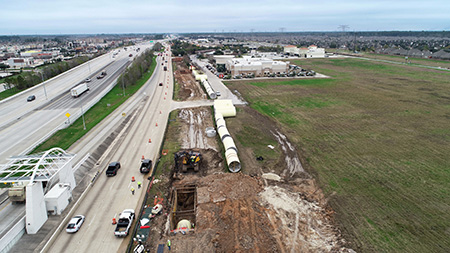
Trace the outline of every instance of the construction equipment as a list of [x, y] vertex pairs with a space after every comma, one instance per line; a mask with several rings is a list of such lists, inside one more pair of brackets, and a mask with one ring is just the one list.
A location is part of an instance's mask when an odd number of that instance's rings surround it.
[[181, 166], [181, 172], [187, 172], [188, 169], [194, 169], [195, 172], [199, 171], [201, 160], [202, 162], [202, 156], [200, 152], [194, 151], [180, 151], [176, 153], [175, 154], [175, 162], [179, 170]]

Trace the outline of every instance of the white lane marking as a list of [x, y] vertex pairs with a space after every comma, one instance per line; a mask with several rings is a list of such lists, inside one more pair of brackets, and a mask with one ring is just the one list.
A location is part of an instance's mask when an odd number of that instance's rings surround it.
[[116, 181], [113, 181], [113, 182], [110, 187], [110, 190], [112, 190], [114, 185]]
[[90, 226], [95, 219], [96, 215], [96, 213], [92, 218], [90, 224], [89, 222], [88, 227]]

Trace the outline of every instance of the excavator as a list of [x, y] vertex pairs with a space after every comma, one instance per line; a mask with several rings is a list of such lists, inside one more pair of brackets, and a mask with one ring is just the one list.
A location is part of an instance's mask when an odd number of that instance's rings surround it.
[[181, 159], [182, 171], [183, 172], [187, 172], [187, 170], [192, 168], [195, 172], [199, 171], [200, 164], [202, 160], [202, 157], [200, 152], [190, 151], [181, 151], [176, 153], [175, 158], [178, 163]]

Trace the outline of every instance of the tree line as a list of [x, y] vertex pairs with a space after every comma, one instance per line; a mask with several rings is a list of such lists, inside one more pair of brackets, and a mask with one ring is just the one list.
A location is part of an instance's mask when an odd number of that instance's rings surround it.
[[5, 78], [5, 82], [7, 87], [9, 88], [13, 87], [19, 91], [24, 90], [60, 74], [91, 59], [87, 56], [80, 56], [70, 60], [57, 62], [52, 64], [41, 67], [32, 71], [22, 71], [18, 74], [10, 77]]
[[141, 55], [136, 57], [130, 67], [128, 67], [124, 73], [119, 77], [118, 82], [117, 84], [126, 87], [133, 85], [149, 70], [153, 60], [154, 52], [153, 50], [146, 50], [146, 51], [141, 54]]

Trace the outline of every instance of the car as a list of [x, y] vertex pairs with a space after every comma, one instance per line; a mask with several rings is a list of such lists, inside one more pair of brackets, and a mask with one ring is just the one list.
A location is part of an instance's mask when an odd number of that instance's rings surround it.
[[162, 81], [160, 84], [159, 82], [159, 86], [163, 86], [163, 85]]
[[88, 78], [84, 80], [86, 81], [84, 82], [88, 82], [87, 83], [92, 81], [90, 80], [92, 79]]
[[76, 215], [70, 220], [66, 228], [66, 232], [69, 233], [76, 233], [81, 227], [85, 219], [85, 216], [81, 215]]
[[152, 160], [148, 159], [144, 159], [141, 164], [140, 171], [142, 173], [149, 173], [152, 167]]
[[32, 95], [27, 98], [27, 102], [30, 102], [36, 99], [36, 96], [34, 95]]
[[129, 57], [132, 57], [133, 55], [134, 54], [129, 54]]
[[216, 91], [216, 96], [221, 96], [221, 95], [220, 91]]
[[117, 175], [117, 172], [120, 168], [121, 167], [120, 162], [114, 162], [110, 163], [106, 171], [106, 176], [113, 176]]

